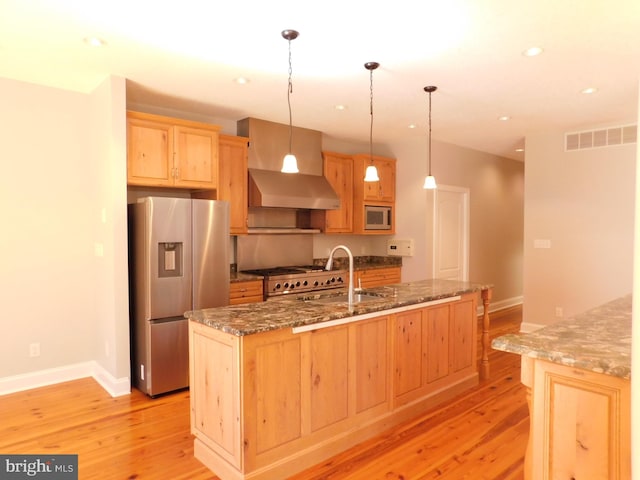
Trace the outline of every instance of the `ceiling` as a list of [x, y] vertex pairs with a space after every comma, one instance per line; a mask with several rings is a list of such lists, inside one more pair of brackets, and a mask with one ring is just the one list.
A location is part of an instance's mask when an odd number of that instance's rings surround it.
[[[251, 116], [281, 123], [289, 123], [287, 104], [288, 43], [281, 35], [282, 29], [297, 29], [301, 35], [291, 42], [292, 82], [291, 105], [294, 125], [314, 129], [340, 139], [369, 142], [370, 75], [363, 63], [376, 60], [381, 66], [373, 72], [374, 144], [427, 137], [428, 94], [422, 89], [429, 84], [439, 87], [432, 95], [432, 138], [522, 161], [525, 135], [542, 130], [578, 131], [598, 126], [636, 123], [640, 72], [640, 0], [581, 1], [535, 0], [408, 0], [359, 2], [342, 0], [305, 1], [297, 0], [255, 0], [216, 2], [209, 0], [109, 0], [1, 0], [0, 5], [0, 76], [88, 93], [110, 74], [126, 77], [128, 102], [235, 120]], [[535, 45], [545, 50], [539, 56], [527, 57], [521, 52]], [[97, 36], [107, 43], [102, 47], [91, 47], [84, 39]], [[589, 86], [598, 90], [591, 94], [580, 93]], [[245, 85], [234, 82], [239, 76], [249, 80]]]

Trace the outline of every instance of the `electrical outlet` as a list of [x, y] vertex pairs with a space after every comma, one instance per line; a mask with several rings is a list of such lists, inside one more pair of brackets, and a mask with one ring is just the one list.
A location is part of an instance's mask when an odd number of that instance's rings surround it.
[[555, 316], [560, 318], [563, 317], [563, 308], [561, 307], [555, 307]]
[[38, 343], [33, 343], [29, 345], [29, 356], [32, 357], [39, 357], [40, 355], [40, 344]]

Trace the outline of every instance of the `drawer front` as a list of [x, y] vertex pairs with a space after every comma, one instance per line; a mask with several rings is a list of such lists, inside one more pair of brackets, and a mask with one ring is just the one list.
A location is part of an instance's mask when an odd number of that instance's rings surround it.
[[254, 281], [238, 282], [230, 283], [230, 305], [245, 303], [262, 302], [263, 300], [263, 282], [259, 280]]

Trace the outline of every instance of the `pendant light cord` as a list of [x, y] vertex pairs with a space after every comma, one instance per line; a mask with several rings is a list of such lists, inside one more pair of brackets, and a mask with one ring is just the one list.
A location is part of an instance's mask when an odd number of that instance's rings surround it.
[[428, 121], [429, 127], [428, 144], [429, 160], [428, 171], [428, 175], [431, 176], [431, 133], [432, 129], [431, 114], [431, 91], [429, 91], [429, 100]]
[[373, 166], [373, 153], [372, 142], [373, 134], [372, 136], [373, 128], [373, 69], [370, 70], [370, 161]]
[[287, 101], [288, 105], [289, 121], [289, 153], [292, 154], [292, 113], [290, 96], [292, 93], [292, 72], [291, 39], [288, 40], [289, 48], [289, 55], [288, 59], [289, 67], [288, 74]]

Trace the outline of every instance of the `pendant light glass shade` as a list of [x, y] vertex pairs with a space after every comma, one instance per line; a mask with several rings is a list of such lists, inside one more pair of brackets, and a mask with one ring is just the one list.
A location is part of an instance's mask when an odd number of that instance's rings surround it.
[[379, 63], [375, 62], [367, 62], [364, 66], [370, 73], [370, 143], [370, 165], [366, 168], [364, 180], [366, 182], [375, 182], [379, 181], [378, 173], [373, 161], [372, 144], [373, 120], [373, 71], [379, 67]]
[[292, 92], [292, 73], [291, 50], [291, 41], [298, 37], [299, 33], [294, 30], [282, 30], [281, 35], [288, 41], [289, 49], [289, 62], [287, 95], [287, 99], [289, 116], [289, 152], [284, 156], [281, 172], [284, 173], [298, 173], [299, 171], [297, 164], [297, 160], [295, 156], [292, 152], [292, 138], [293, 134], [292, 119], [292, 113], [290, 96]]
[[366, 167], [364, 181], [367, 182], [374, 182], [379, 181], [379, 177], [378, 174], [377, 169], [374, 165], [370, 165]]
[[424, 86], [424, 91], [429, 93], [428, 127], [428, 174], [424, 181], [423, 188], [426, 189], [436, 189], [437, 187], [436, 181], [434, 176], [432, 176], [431, 169], [431, 107], [431, 93], [437, 90], [437, 86]]
[[284, 156], [281, 172], [284, 173], [298, 173], [299, 171], [297, 166], [297, 162], [296, 157], [292, 154], [288, 154]]
[[437, 187], [435, 177], [431, 176], [433, 175], [428, 175], [425, 179], [425, 181], [423, 187], [425, 189], [436, 189]]

